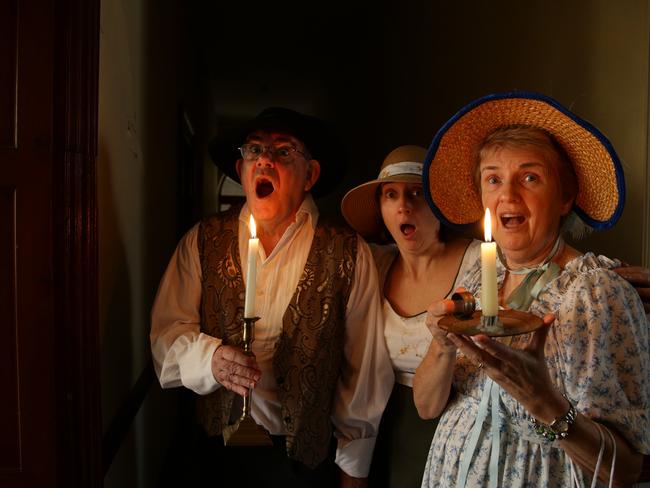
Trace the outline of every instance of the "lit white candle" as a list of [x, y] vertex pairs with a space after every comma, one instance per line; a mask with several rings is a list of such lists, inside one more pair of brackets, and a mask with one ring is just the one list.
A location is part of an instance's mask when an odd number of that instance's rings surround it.
[[485, 316], [494, 316], [498, 315], [498, 296], [496, 270], [496, 242], [491, 242], [491, 219], [489, 209], [486, 209], [484, 224], [484, 230], [485, 242], [481, 244], [481, 296], [482, 314]]
[[257, 260], [259, 244], [259, 240], [256, 236], [256, 226], [252, 214], [250, 217], [250, 226], [251, 237], [248, 242], [247, 268], [245, 301], [244, 314], [245, 319], [255, 317], [255, 304], [256, 282]]

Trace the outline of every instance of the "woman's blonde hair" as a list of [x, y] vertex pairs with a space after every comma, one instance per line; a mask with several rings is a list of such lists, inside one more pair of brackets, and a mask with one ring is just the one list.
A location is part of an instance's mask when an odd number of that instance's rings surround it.
[[563, 148], [550, 133], [537, 127], [524, 125], [512, 125], [499, 128], [488, 135], [476, 151], [473, 172], [474, 182], [480, 193], [480, 163], [489, 151], [500, 148], [510, 148], [535, 147], [555, 162], [562, 189], [563, 196], [567, 198], [575, 198], [578, 190], [577, 178], [572, 165], [568, 156]]

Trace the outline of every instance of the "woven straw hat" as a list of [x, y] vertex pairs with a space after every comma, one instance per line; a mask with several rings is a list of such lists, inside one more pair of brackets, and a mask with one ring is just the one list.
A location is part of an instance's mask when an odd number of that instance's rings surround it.
[[422, 183], [423, 162], [427, 152], [425, 148], [413, 145], [405, 145], [397, 148], [388, 154], [382, 163], [378, 178], [360, 185], [347, 192], [341, 203], [341, 211], [349, 225], [364, 237], [378, 235], [382, 228], [382, 219], [377, 194], [377, 189], [380, 184], [390, 182], [399, 182]]
[[483, 209], [480, 196], [473, 183], [472, 170], [477, 149], [489, 134], [497, 128], [512, 125], [526, 125], [540, 128], [553, 135], [566, 152], [576, 173], [579, 188], [573, 210], [586, 224], [595, 229], [606, 229], [612, 227], [621, 215], [625, 199], [624, 175], [617, 155], [608, 139], [597, 129], [568, 110], [551, 98], [537, 93], [525, 92], [512, 92], [489, 95], [473, 101], [458, 112], [438, 131], [431, 144], [425, 160], [424, 175], [425, 198], [438, 218], [454, 227], [459, 227], [476, 222], [483, 217]]

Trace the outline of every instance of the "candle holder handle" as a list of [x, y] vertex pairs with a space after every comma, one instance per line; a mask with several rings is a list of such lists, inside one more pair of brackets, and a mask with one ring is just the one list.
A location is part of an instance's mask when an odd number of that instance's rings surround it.
[[[253, 356], [252, 347], [252, 343], [254, 339], [254, 332], [255, 322], [261, 318], [259, 317], [246, 318], [245, 316], [242, 333], [242, 338], [244, 353], [249, 356]], [[249, 386], [249, 391], [247, 396], [243, 397], [243, 403], [241, 421], [245, 417], [250, 417], [251, 403], [251, 399], [253, 388]]]
[[472, 316], [476, 309], [476, 302], [474, 296], [469, 292], [465, 291], [463, 292], [454, 292], [451, 296], [451, 300], [453, 301], [454, 307], [453, 315], [459, 319], [464, 319], [468, 318]]
[[[233, 424], [226, 426], [223, 430], [222, 434], [225, 446], [272, 446], [272, 441], [267, 431], [255, 422], [251, 415], [251, 402], [254, 388], [250, 387], [247, 395], [243, 397], [242, 412], [238, 420]], [[255, 323], [260, 317], [244, 318], [242, 334], [243, 350], [246, 355], [253, 356], [252, 343], [254, 339], [254, 329]]]

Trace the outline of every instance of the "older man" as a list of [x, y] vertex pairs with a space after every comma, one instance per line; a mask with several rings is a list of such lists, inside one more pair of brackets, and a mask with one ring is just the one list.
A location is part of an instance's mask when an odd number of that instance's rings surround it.
[[[379, 300], [376, 272], [367, 244], [351, 231], [321, 222], [311, 192], [323, 194], [334, 184], [340, 170], [340, 150], [324, 124], [319, 120], [284, 108], [268, 108], [234, 132], [216, 139], [210, 149], [214, 160], [228, 174], [240, 179], [246, 198], [245, 206], [204, 219], [181, 240], [162, 280], [152, 312], [151, 342], [156, 371], [163, 387], [184, 386], [199, 394], [197, 413], [207, 435], [219, 437], [231, 418], [235, 394], [244, 395], [253, 387], [251, 416], [273, 436], [276, 454], [218, 446], [210, 471], [215, 479], [228, 478], [227, 471], [237, 470], [232, 463], [245, 457], [249, 470], [232, 478], [260, 486], [332, 486], [332, 427], [337, 440], [335, 463], [341, 468], [343, 485], [363, 484], [367, 474], [379, 421], [392, 386], [392, 371], [378, 323]], [[256, 288], [255, 314], [261, 318], [255, 325], [254, 357], [243, 354], [240, 344], [251, 213], [254, 217], [260, 242]], [[281, 459], [276, 457], [278, 445], [282, 451]]]

